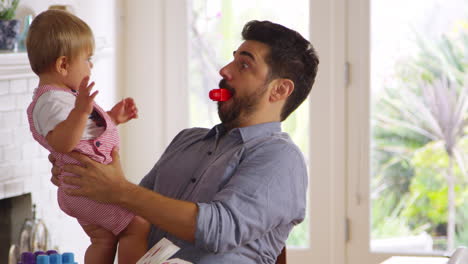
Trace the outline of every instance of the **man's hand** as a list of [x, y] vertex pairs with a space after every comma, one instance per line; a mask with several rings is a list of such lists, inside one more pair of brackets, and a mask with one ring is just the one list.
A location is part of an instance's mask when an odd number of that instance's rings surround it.
[[108, 113], [116, 125], [128, 122], [129, 120], [138, 118], [138, 110], [134, 101], [133, 98], [128, 97], [122, 100], [113, 107]]
[[51, 155], [53, 154], [49, 154], [48, 157], [48, 158], [52, 165], [53, 166], [51, 170], [52, 175], [51, 180], [51, 181], [54, 185], [58, 187], [60, 186], [60, 182], [58, 178], [58, 176], [61, 172], [61, 170], [59, 167], [55, 166], [55, 163], [56, 159]]
[[90, 76], [86, 76], [81, 82], [78, 91], [78, 95], [76, 96], [75, 107], [74, 109], [79, 112], [84, 113], [88, 115], [92, 113], [93, 109], [93, 103], [94, 99], [98, 93], [98, 91], [94, 91], [90, 96], [91, 91], [95, 84], [94, 82], [88, 85], [89, 77]]
[[80, 188], [74, 189], [65, 189], [66, 193], [73, 196], [83, 196], [99, 202], [118, 203], [121, 195], [125, 192], [125, 188], [132, 184], [125, 179], [120, 162], [120, 158], [116, 149], [112, 151], [113, 162], [107, 165], [101, 164], [92, 160], [86, 156], [75, 152], [70, 153], [70, 156], [80, 162], [84, 166], [72, 165], [65, 165], [63, 170], [80, 176], [81, 177], [67, 176], [63, 176], [63, 182], [67, 184], [78, 186]]
[[196, 221], [198, 213], [198, 206], [192, 202], [178, 200], [164, 196], [140, 186], [128, 182], [125, 178], [121, 168], [118, 152], [114, 149], [112, 153], [113, 162], [108, 165], [100, 164], [81, 154], [73, 152], [69, 155], [80, 162], [83, 166], [73, 165], [65, 165], [63, 170], [79, 176], [63, 176], [62, 181], [67, 184], [77, 186], [77, 189], [70, 188], [64, 189], [67, 194], [74, 196], [83, 196], [99, 202], [115, 204], [121, 206], [138, 215], [146, 219], [152, 224], [180, 238], [193, 243], [195, 239]]

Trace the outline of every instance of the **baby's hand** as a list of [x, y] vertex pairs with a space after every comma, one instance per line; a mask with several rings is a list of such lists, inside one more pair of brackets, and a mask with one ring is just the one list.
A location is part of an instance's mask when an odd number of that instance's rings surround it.
[[132, 119], [137, 118], [138, 118], [138, 110], [134, 101], [133, 98], [125, 98], [115, 105], [108, 113], [111, 117], [116, 125], [127, 122]]
[[90, 93], [95, 84], [93, 81], [92, 83], [88, 85], [89, 77], [90, 76], [86, 76], [82, 81], [78, 90], [78, 94], [76, 98], [75, 105], [75, 109], [80, 112], [84, 113], [88, 115], [92, 113], [93, 109], [93, 101], [96, 96], [98, 93], [98, 91], [93, 92], [90, 96]]

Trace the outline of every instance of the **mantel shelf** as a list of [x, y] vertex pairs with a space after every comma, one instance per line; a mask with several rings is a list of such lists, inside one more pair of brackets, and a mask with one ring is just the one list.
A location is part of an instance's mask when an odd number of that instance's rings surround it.
[[[0, 51], [0, 80], [18, 79], [34, 77], [36, 76], [30, 67], [28, 57], [26, 52], [4, 52]], [[94, 64], [98, 63], [102, 59], [108, 57], [113, 56], [115, 51], [113, 47], [107, 46], [101, 46], [96, 49], [94, 57]]]
[[23, 78], [27, 78], [35, 76], [30, 67], [27, 55], [25, 52], [13, 52], [9, 53], [0, 53], [0, 80], [16, 79]]

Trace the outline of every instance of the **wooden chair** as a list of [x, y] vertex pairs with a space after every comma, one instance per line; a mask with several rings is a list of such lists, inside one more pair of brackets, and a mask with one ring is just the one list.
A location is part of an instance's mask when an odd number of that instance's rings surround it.
[[286, 247], [284, 247], [277, 259], [276, 262], [276, 264], [286, 264]]

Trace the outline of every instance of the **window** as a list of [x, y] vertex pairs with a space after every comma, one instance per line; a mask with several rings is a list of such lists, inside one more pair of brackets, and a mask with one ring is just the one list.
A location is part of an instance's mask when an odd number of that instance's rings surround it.
[[468, 87], [466, 70], [468, 39], [468, 2], [459, 0], [399, 1], [372, 0], [362, 1], [355, 7], [350, 5], [349, 41], [350, 45], [348, 52], [355, 78], [350, 88], [350, 132], [355, 138], [349, 138], [349, 162], [350, 166], [348, 210], [352, 223], [360, 223], [365, 226], [356, 230], [348, 248], [351, 263], [378, 263], [390, 254], [429, 255], [449, 253], [456, 247], [468, 245], [468, 231], [464, 228], [468, 214], [467, 200], [468, 130]]
[[372, 250], [408, 251], [419, 253], [450, 252], [457, 246], [468, 245], [468, 229], [463, 228], [468, 216], [467, 198], [468, 181], [465, 169], [468, 165], [467, 102], [466, 72], [468, 20], [468, 4], [464, 1], [397, 1], [373, 0], [372, 5], [372, 51], [371, 56], [372, 122], [372, 171], [371, 188], [372, 210]]

